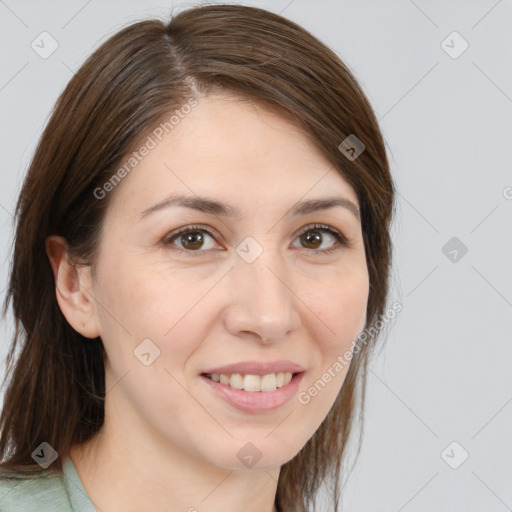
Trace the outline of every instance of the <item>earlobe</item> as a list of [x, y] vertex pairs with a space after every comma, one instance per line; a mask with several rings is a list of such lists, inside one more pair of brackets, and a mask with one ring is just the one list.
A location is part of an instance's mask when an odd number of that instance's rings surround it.
[[95, 338], [100, 335], [97, 322], [95, 302], [92, 292], [92, 286], [89, 267], [78, 267], [74, 265], [70, 261], [65, 238], [53, 234], [46, 239], [45, 247], [53, 273], [57, 301], [62, 312], [69, 324], [78, 332], [87, 338]]

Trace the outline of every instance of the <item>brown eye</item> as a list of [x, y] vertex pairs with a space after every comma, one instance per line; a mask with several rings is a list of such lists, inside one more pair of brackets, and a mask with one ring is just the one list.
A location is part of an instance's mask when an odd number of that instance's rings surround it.
[[[349, 244], [343, 234], [331, 227], [322, 225], [315, 225], [308, 227], [299, 234], [299, 239], [303, 248], [322, 254], [329, 253]], [[327, 249], [319, 249], [324, 241], [325, 234], [334, 239], [335, 243], [330, 245]]]
[[215, 243], [211, 243], [210, 247], [205, 247], [207, 238], [210, 237], [213, 241], [213, 233], [208, 229], [201, 227], [191, 226], [174, 233], [172, 233], [164, 240], [164, 244], [169, 245], [177, 245], [177, 248], [191, 253], [196, 252], [202, 252], [215, 246]]
[[[300, 241], [300, 246], [294, 245], [294, 247], [308, 250], [321, 255], [330, 253], [343, 247], [348, 245], [347, 240], [342, 233], [335, 229], [325, 225], [317, 224], [306, 228], [299, 234], [297, 239]], [[214, 232], [209, 228], [201, 226], [189, 226], [168, 235], [163, 241], [164, 244], [175, 248], [189, 255], [200, 255], [200, 253], [215, 248]], [[321, 249], [322, 244], [329, 240], [329, 237], [335, 241], [327, 248]], [[207, 243], [208, 236], [212, 241], [209, 247]]]
[[185, 249], [193, 250], [198, 249], [203, 245], [204, 241], [203, 235], [200, 231], [196, 231], [190, 232], [180, 235], [180, 240], [182, 244]]
[[319, 231], [315, 231], [309, 230], [300, 236], [301, 240], [306, 248], [311, 249], [316, 249], [321, 245], [322, 241], [322, 237]]

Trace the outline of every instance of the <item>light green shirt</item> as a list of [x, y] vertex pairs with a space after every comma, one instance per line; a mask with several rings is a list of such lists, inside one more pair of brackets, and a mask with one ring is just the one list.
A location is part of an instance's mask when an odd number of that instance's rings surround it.
[[96, 512], [96, 509], [85, 491], [70, 456], [63, 461], [63, 470], [62, 475], [55, 474], [32, 477], [26, 477], [8, 478], [0, 474], [0, 512]]

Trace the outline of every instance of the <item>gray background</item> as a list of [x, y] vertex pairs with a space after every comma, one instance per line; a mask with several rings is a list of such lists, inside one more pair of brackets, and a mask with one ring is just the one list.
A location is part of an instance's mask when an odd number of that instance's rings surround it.
[[[388, 330], [388, 341], [371, 366], [363, 450], [343, 492], [343, 512], [512, 511], [511, 460], [512, 389], [510, 320], [512, 311], [511, 233], [512, 207], [512, 0], [460, 2], [396, 0], [392, 2], [277, 1], [243, 2], [273, 10], [302, 25], [334, 49], [356, 75], [374, 107], [383, 130], [398, 191], [397, 212], [393, 227], [395, 254], [393, 284], [389, 302], [399, 301], [404, 307]], [[12, 240], [12, 214], [21, 182], [40, 135], [58, 95], [86, 57], [110, 35], [131, 22], [153, 16], [166, 16], [173, 2], [99, 1], [36, 2], [0, 0], [0, 34], [2, 49], [0, 84], [2, 163], [0, 174], [1, 299], [7, 282], [8, 256]], [[49, 32], [59, 45], [53, 54], [44, 60], [30, 46], [43, 30]], [[0, 355], [4, 359], [12, 331], [11, 319], [2, 324]], [[176, 11], [192, 4], [184, 1], [173, 3]], [[452, 237], [457, 237], [453, 246], [442, 249]], [[463, 39], [448, 37], [455, 30]], [[470, 45], [461, 55], [464, 40]]]

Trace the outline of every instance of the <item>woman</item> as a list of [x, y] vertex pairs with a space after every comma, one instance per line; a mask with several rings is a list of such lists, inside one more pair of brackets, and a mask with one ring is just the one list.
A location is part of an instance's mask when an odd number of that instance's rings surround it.
[[338, 510], [339, 480], [358, 406], [363, 406], [367, 364], [379, 332], [374, 326], [386, 308], [391, 257], [390, 227], [394, 195], [383, 139], [371, 107], [353, 75], [333, 52], [298, 25], [265, 10], [244, 6], [216, 5], [185, 10], [166, 23], [156, 20], [135, 23], [109, 38], [79, 69], [59, 99], [31, 163], [16, 209], [16, 239], [4, 315], [11, 302], [17, 328], [8, 361], [10, 374], [0, 424], [1, 510], [152, 510], [293, 512], [310, 510], [321, 485], [331, 486], [331, 510]]

